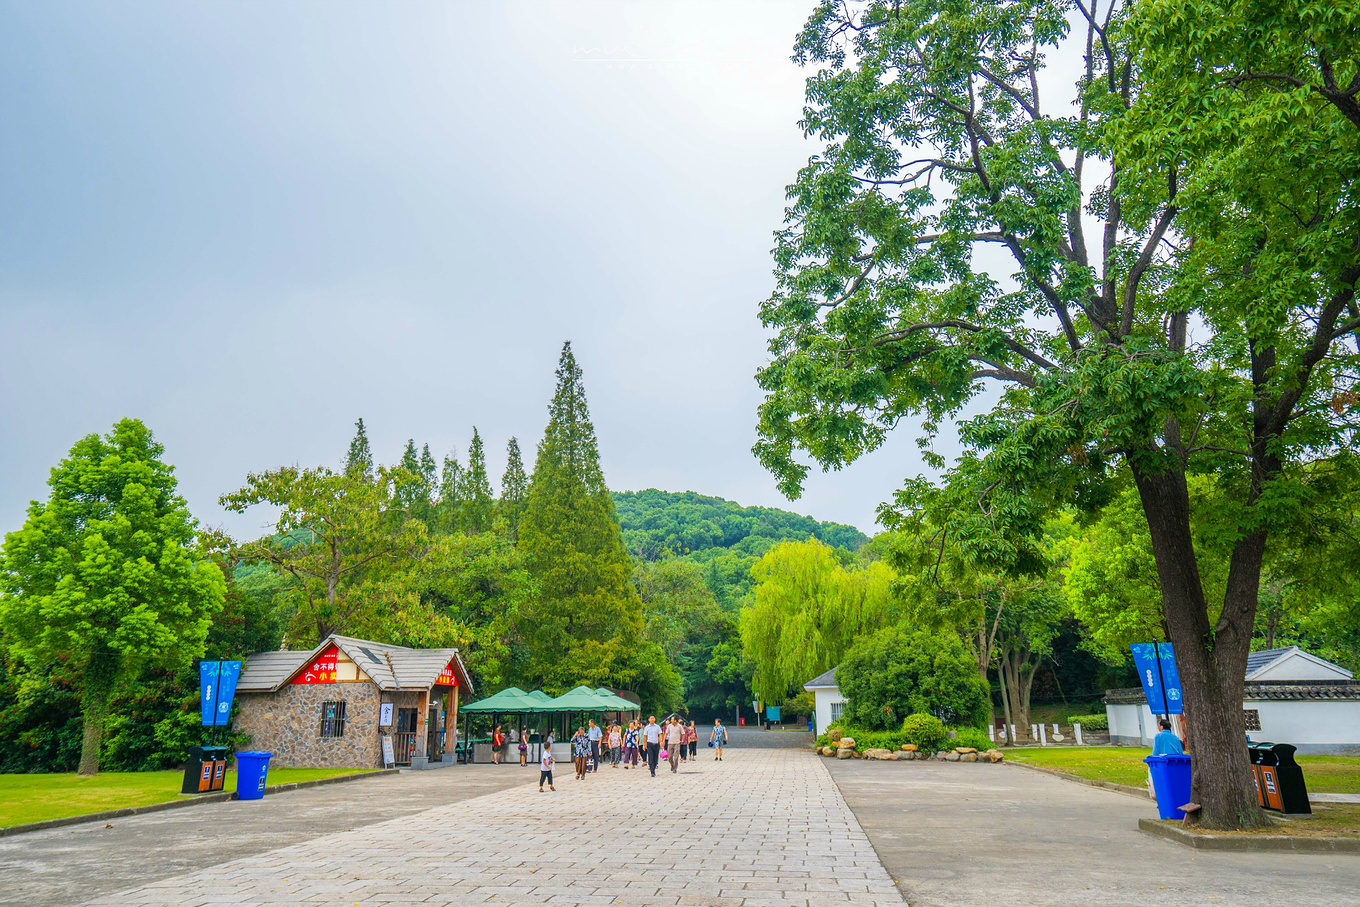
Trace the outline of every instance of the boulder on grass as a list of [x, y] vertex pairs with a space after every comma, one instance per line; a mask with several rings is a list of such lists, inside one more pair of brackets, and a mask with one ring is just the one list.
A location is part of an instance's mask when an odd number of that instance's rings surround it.
[[998, 750], [993, 749], [986, 752], [983, 756], [987, 762], [994, 764], [997, 763], [1002, 762], [1004, 758], [1004, 754]]

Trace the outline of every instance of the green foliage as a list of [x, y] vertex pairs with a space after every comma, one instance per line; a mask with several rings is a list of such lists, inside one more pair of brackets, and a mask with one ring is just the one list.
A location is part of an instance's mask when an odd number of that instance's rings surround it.
[[898, 727], [903, 717], [916, 713], [930, 713], [945, 723], [966, 726], [984, 726], [990, 713], [990, 693], [957, 636], [893, 625], [859, 639], [844, 656], [837, 670], [837, 683], [847, 699], [845, 714], [847, 721], [869, 728], [889, 729]]
[[1080, 724], [1084, 731], [1108, 731], [1108, 714], [1102, 714], [1074, 715], [1069, 718], [1071, 724]]
[[507, 464], [501, 480], [501, 495], [497, 508], [497, 518], [502, 521], [505, 531], [511, 539], [517, 538], [520, 517], [528, 491], [529, 480], [524, 470], [519, 445], [516, 437], [511, 437], [507, 446]]
[[[743, 507], [734, 502], [693, 492], [674, 493], [648, 489], [640, 492], [614, 492], [613, 497], [628, 550], [642, 560], [654, 560], [670, 554], [681, 555], [716, 548], [732, 548], [748, 538], [766, 539], [770, 542], [815, 538], [833, 547], [857, 550], [869, 540], [854, 527], [826, 522], [776, 509], [760, 507]], [[758, 557], [764, 550], [753, 552]]]
[[642, 602], [630, 580], [632, 569], [599, 464], [598, 448], [585, 397], [582, 376], [568, 342], [564, 347], [557, 372], [558, 381], [519, 527], [519, 547], [540, 588], [540, 595], [522, 608], [522, 639], [527, 651], [522, 669], [525, 681], [551, 689], [565, 689], [580, 683], [637, 689], [641, 677], [653, 687], [649, 695], [662, 701], [678, 696], [678, 678], [655, 643], [641, 646], [643, 626]]
[[350, 444], [346, 457], [344, 467], [344, 473], [366, 480], [372, 480], [374, 473], [374, 462], [370, 444], [363, 419], [359, 418], [356, 422], [356, 433]]
[[475, 426], [469, 450], [469, 465], [463, 476], [462, 506], [463, 510], [462, 523], [466, 531], [474, 533], [485, 532], [491, 528], [494, 508], [494, 497], [487, 473], [483, 443]]
[[849, 570], [843, 567], [832, 548], [814, 539], [803, 542], [777, 543], [752, 569], [756, 584], [752, 605], [741, 612], [740, 629], [744, 651], [754, 663], [753, 692], [763, 701], [782, 703], [801, 683], [833, 667], [856, 639], [896, 619], [889, 590], [890, 571], [880, 561]]
[[80, 771], [96, 773], [108, 699], [119, 682], [148, 667], [179, 668], [201, 653], [214, 614], [221, 609], [226, 587], [220, 568], [202, 555], [195, 538], [196, 525], [177, 489], [172, 467], [162, 461], [163, 449], [141, 422], [124, 418], [104, 437], [92, 434], [80, 440], [49, 475], [50, 500], [32, 503], [23, 529], [7, 534], [0, 564], [0, 627], [10, 658], [40, 672], [60, 663], [81, 690], [85, 729]]
[[963, 727], [954, 729], [954, 737], [946, 745], [952, 748], [969, 747], [984, 751], [994, 748], [994, 744], [985, 731], [972, 727]]
[[948, 739], [947, 730], [943, 722], [933, 714], [916, 713], [907, 716], [902, 722], [902, 731], [906, 738], [905, 742], [913, 744], [925, 752], [936, 752], [942, 748]]

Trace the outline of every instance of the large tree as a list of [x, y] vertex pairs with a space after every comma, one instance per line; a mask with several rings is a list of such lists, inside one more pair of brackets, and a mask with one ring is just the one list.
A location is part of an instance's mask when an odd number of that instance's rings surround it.
[[79, 773], [97, 773], [109, 699], [117, 684], [147, 665], [176, 669], [200, 655], [213, 617], [222, 607], [226, 589], [223, 574], [196, 543], [196, 524], [178, 490], [172, 467], [162, 460], [163, 448], [140, 421], [124, 418], [104, 437], [94, 434], [82, 438], [49, 474], [49, 500], [32, 502], [23, 528], [6, 535], [0, 566], [0, 625], [11, 657], [37, 669], [59, 665], [80, 689], [84, 728]]
[[[847, 3], [825, 0], [798, 39], [796, 59], [822, 67], [809, 81], [804, 129], [826, 145], [798, 176], [776, 250], [777, 289], [761, 309], [775, 358], [758, 376], [765, 390], [756, 453], [796, 495], [808, 467], [794, 458], [797, 448], [833, 469], [876, 447], [903, 418], [920, 419], [926, 444], [940, 424], [971, 409], [982, 414], [958, 424], [966, 458], [942, 477], [976, 488], [975, 508], [999, 522], [1041, 524], [1044, 511], [1060, 504], [1100, 505], [1117, 462], [1130, 470], [1149, 531], [1163, 610], [1184, 681], [1201, 822], [1224, 828], [1263, 824], [1246, 761], [1241, 696], [1265, 552], [1274, 519], [1307, 506], [1311, 492], [1300, 464], [1329, 456], [1352, 439], [1356, 356], [1344, 344], [1358, 326], [1354, 136], [1343, 95], [1353, 87], [1355, 43], [1337, 42], [1339, 16], [1250, 18], [1246, 3], [1148, 3], [1146, 34], [1160, 39], [1155, 61], [1139, 54], [1121, 6], [1034, 0]], [[1229, 575], [1221, 602], [1210, 602], [1200, 575], [1191, 528], [1187, 474], [1214, 474], [1234, 504]], [[1312, 87], [1262, 101], [1272, 83], [1239, 54], [1293, 47], [1287, 70]], [[1040, 97], [1047, 53], [1086, 51], [1074, 97]], [[1143, 83], [1145, 71], [1163, 64], [1172, 71]], [[1272, 3], [1272, 15], [1302, 5]]]
[[524, 469], [519, 444], [516, 437], [511, 437], [507, 446], [507, 462], [501, 481], [501, 495], [497, 505], [497, 517], [504, 524], [504, 530], [512, 539], [517, 538], [520, 517], [528, 491], [529, 481]]
[[[641, 602], [630, 580], [632, 565], [623, 545], [621, 532], [599, 462], [598, 446], [585, 395], [582, 374], [568, 342], [563, 348], [557, 372], [557, 386], [549, 408], [550, 418], [540, 445], [519, 528], [519, 546], [541, 589], [541, 595], [521, 609], [524, 642], [529, 652], [525, 680], [557, 688], [570, 687], [580, 682], [628, 687], [638, 679], [641, 669], [658, 667], [637, 661], [643, 623]], [[653, 646], [648, 658], [666, 661]]]
[[463, 508], [463, 527], [467, 532], [478, 533], [490, 530], [494, 515], [494, 495], [488, 478], [483, 441], [474, 425], [469, 451], [468, 467], [463, 476], [462, 504]]
[[273, 534], [234, 546], [224, 535], [220, 540], [241, 562], [269, 564], [292, 581], [289, 592], [293, 600], [292, 640], [305, 644], [318, 641], [333, 632], [372, 628], [378, 619], [374, 609], [382, 609], [407, 592], [391, 583], [394, 576], [401, 577], [424, 553], [428, 540], [425, 524], [407, 508], [420, 505], [422, 498], [411, 493], [412, 478], [406, 469], [379, 467], [372, 481], [352, 473], [336, 473], [325, 467], [304, 469], [292, 466], [258, 474], [248, 474], [245, 486], [218, 499], [224, 508], [237, 514], [262, 504], [279, 509]]

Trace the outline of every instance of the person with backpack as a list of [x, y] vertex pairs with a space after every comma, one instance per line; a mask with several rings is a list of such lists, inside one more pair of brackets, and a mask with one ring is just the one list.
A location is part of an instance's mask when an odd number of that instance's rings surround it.
[[720, 719], [716, 719], [710, 737], [709, 746], [715, 748], [715, 761], [721, 761], [723, 748], [727, 741], [728, 737], [727, 730], [723, 725]]

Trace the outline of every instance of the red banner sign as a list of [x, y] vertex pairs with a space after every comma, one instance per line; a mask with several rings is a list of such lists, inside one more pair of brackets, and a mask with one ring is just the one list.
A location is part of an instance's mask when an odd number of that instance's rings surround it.
[[338, 651], [336, 645], [332, 644], [316, 656], [314, 660], [299, 674], [293, 679], [292, 684], [335, 683], [336, 677]]
[[436, 681], [436, 685], [457, 686], [457, 682], [454, 673], [454, 666], [452, 660], [443, 670]]

